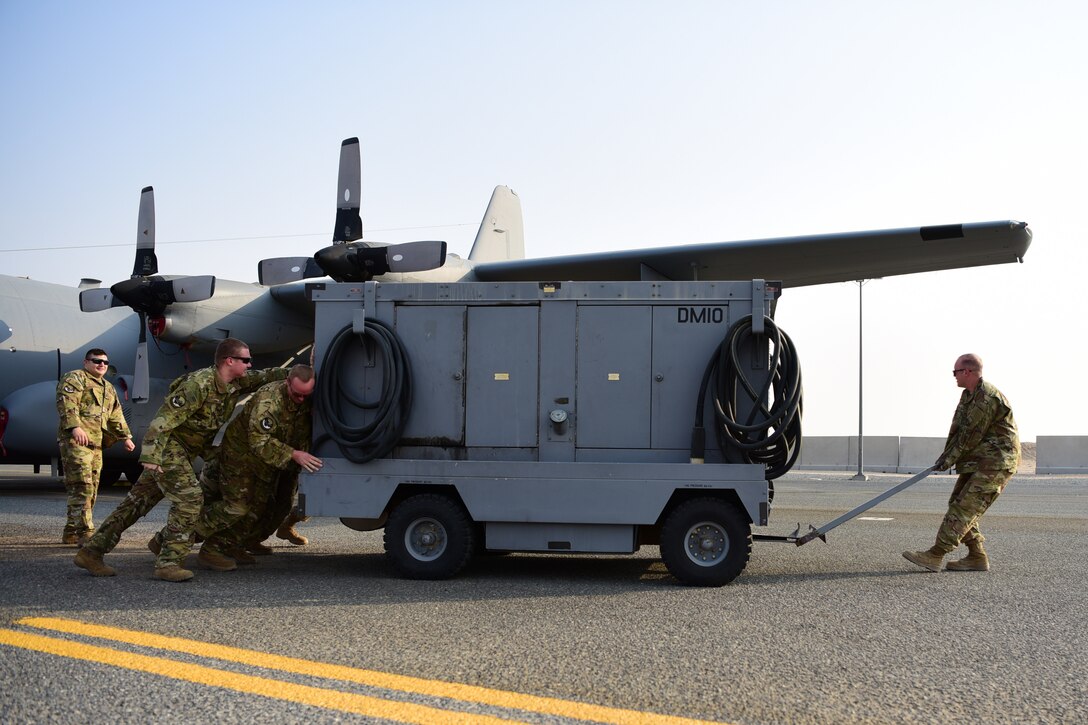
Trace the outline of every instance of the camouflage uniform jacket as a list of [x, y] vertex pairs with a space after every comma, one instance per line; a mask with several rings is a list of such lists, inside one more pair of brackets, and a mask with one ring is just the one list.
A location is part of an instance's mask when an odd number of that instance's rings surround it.
[[1017, 429], [1009, 402], [1001, 392], [991, 384], [981, 379], [973, 392], [964, 390], [956, 410], [945, 448], [939, 460], [946, 467], [955, 466], [959, 473], [970, 473], [978, 471], [1004, 471], [1015, 470], [1019, 464], [1021, 452]]
[[168, 441], [173, 440], [180, 444], [190, 458], [205, 454], [219, 429], [231, 414], [240, 396], [271, 381], [284, 379], [288, 371], [283, 368], [272, 368], [260, 371], [252, 371], [230, 383], [222, 383], [214, 366], [181, 376], [172, 383], [163, 403], [153, 419], [143, 440], [140, 462], [162, 466], [163, 453]]
[[241, 413], [228, 426], [217, 456], [218, 463], [225, 470], [244, 469], [248, 475], [264, 479], [270, 479], [276, 472], [293, 466], [292, 455], [295, 450], [309, 450], [312, 433], [311, 400], [295, 403], [289, 396], [286, 382], [278, 381], [262, 386], [246, 403]]
[[124, 418], [122, 407], [112, 384], [104, 378], [97, 378], [80, 368], [66, 374], [58, 381], [56, 403], [59, 417], [58, 440], [68, 437], [70, 429], [81, 427], [87, 434], [94, 447], [103, 447], [104, 433], [108, 445], [132, 437], [130, 430]]

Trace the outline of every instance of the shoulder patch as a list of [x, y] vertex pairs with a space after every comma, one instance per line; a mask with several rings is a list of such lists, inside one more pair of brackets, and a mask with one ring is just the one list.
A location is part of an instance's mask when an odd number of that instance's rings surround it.
[[271, 431], [274, 426], [273, 422], [271, 418], [267, 416], [261, 419], [260, 424], [261, 428], [266, 431]]
[[186, 402], [185, 398], [181, 394], [176, 394], [171, 397], [170, 402], [171, 405], [176, 408], [181, 408], [185, 406]]
[[63, 387], [64, 392], [68, 393], [72, 393], [76, 392], [76, 389], [70, 384], [66, 383]]

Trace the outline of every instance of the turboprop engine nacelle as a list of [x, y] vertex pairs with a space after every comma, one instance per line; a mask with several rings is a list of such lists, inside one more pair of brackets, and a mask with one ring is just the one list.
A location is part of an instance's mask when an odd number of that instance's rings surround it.
[[262, 286], [219, 280], [214, 298], [202, 302], [185, 305], [173, 305], [162, 314], [149, 319], [148, 328], [157, 340], [180, 345], [213, 346], [228, 336], [243, 340], [254, 354], [303, 347], [313, 340], [312, 316], [300, 311], [292, 311], [276, 303]]

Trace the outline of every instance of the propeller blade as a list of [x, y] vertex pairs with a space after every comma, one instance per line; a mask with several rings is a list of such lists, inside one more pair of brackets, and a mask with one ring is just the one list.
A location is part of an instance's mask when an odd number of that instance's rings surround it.
[[386, 261], [390, 272], [411, 272], [424, 271], [441, 267], [445, 262], [447, 246], [445, 241], [417, 241], [386, 246]]
[[351, 242], [362, 238], [363, 232], [360, 214], [361, 186], [361, 165], [359, 139], [354, 137], [342, 141], [339, 166], [337, 210], [333, 236], [333, 243]]
[[285, 258], [272, 258], [259, 261], [258, 276], [260, 284], [266, 286], [277, 285], [309, 278], [322, 277], [327, 275], [312, 257], [289, 257]]
[[390, 245], [369, 244], [364, 242], [331, 245], [320, 250], [315, 254], [316, 263], [329, 276], [340, 282], [364, 282], [390, 272], [405, 272], [422, 271], [439, 267], [445, 262], [446, 243], [439, 241], [424, 241]]
[[133, 403], [147, 403], [149, 396], [149, 373], [147, 339], [147, 321], [145, 313], [139, 312], [140, 333], [136, 356], [134, 374], [132, 397]]
[[147, 186], [142, 191], [140, 200], [135, 260], [132, 277], [157, 275], [158, 270], [155, 252], [155, 212], [153, 187]]
[[149, 368], [147, 356], [147, 341], [138, 344], [137, 350], [136, 363], [133, 385], [132, 399], [134, 403], [147, 403], [149, 396]]
[[79, 297], [79, 302], [81, 311], [86, 312], [96, 312], [105, 310], [113, 307], [115, 301], [112, 292], [108, 289], [102, 289], [96, 288], [81, 291]]
[[183, 277], [171, 280], [173, 299], [177, 302], [196, 302], [208, 299], [213, 296], [216, 277], [208, 275], [206, 276], [193, 276]]

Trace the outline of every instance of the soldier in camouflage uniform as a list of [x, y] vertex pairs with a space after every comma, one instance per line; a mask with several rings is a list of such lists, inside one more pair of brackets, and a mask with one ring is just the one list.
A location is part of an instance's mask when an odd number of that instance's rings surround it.
[[101, 474], [103, 450], [122, 439], [126, 451], [134, 451], [135, 445], [113, 385], [104, 378], [109, 366], [108, 355], [99, 347], [86, 352], [82, 368], [65, 374], [57, 384], [56, 403], [59, 417], [58, 438], [67, 495], [67, 517], [61, 543], [80, 545], [94, 533], [93, 510]]
[[977, 355], [967, 354], [957, 359], [953, 372], [958, 386], [964, 388], [953, 421], [944, 450], [935, 464], [936, 470], [946, 470], [955, 466], [959, 476], [950, 499], [948, 509], [937, 535], [935, 545], [926, 551], [902, 553], [908, 560], [930, 571], [940, 571], [943, 558], [964, 542], [970, 551], [965, 558], [947, 564], [949, 571], [989, 571], [989, 559], [982, 545], [984, 538], [979, 530], [978, 520], [998, 497], [1019, 465], [1021, 453], [1017, 430], [1009, 402], [997, 388], [982, 379], [982, 361]]
[[[237, 562], [255, 563], [243, 548], [261, 532], [260, 522], [273, 510], [280, 481], [285, 478], [297, 485], [299, 468], [314, 472], [322, 467], [322, 461], [306, 451], [311, 443], [312, 427], [310, 396], [316, 383], [310, 365], [294, 365], [285, 380], [267, 384], [258, 390], [229, 425], [214, 460], [202, 473], [205, 501], [196, 530], [205, 539], [198, 558], [204, 564], [218, 571], [234, 570]], [[291, 500], [293, 490], [287, 490], [287, 501]], [[285, 510], [276, 525], [283, 522]]]
[[122, 532], [149, 511], [165, 496], [171, 501], [164, 540], [156, 558], [155, 576], [166, 581], [186, 581], [194, 574], [181, 566], [190, 550], [203, 499], [202, 492], [194, 471], [194, 459], [206, 455], [218, 430], [229, 417], [241, 395], [272, 381], [284, 379], [288, 372], [281, 367], [257, 372], [248, 371], [252, 363], [248, 346], [240, 340], [227, 337], [216, 349], [214, 366], [186, 374], [174, 381], [144, 438], [140, 460], [145, 470], [130, 493], [78, 553], [74, 563], [97, 576], [109, 576], [117, 573], [103, 562], [102, 557], [116, 546]]

